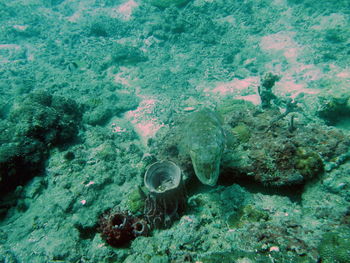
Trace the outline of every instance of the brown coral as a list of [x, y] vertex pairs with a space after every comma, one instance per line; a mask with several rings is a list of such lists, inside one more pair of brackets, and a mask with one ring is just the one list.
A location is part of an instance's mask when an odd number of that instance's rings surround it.
[[139, 236], [147, 236], [149, 232], [149, 228], [145, 220], [135, 217], [126, 212], [121, 211], [117, 210], [108, 212], [101, 216], [98, 229], [101, 234], [102, 238], [110, 245], [114, 247], [119, 247], [124, 246], [134, 239]]

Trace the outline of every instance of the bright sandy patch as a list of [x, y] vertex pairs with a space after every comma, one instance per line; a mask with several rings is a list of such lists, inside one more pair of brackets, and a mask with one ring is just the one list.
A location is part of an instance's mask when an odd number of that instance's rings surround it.
[[312, 29], [317, 30], [322, 30], [340, 27], [344, 27], [347, 26], [347, 20], [348, 18], [343, 14], [333, 13], [327, 16], [320, 16], [316, 18], [315, 19], [315, 25], [311, 27]]
[[[266, 65], [266, 69], [280, 76], [282, 78], [276, 84], [274, 88], [276, 95], [288, 96], [292, 98], [297, 97], [300, 93], [311, 94], [318, 94], [321, 90], [308, 88], [310, 82], [317, 81], [324, 77], [324, 74], [320, 68], [313, 64], [305, 64], [298, 61], [304, 51], [303, 47], [300, 45], [293, 39], [297, 33], [293, 32], [280, 32], [278, 33], [269, 35], [262, 37], [260, 44], [260, 49], [271, 55], [271, 60], [272, 62]], [[288, 62], [288, 67], [283, 69], [282, 63], [276, 63], [280, 58], [282, 55]]]
[[260, 48], [264, 51], [272, 53], [282, 53], [285, 58], [290, 62], [295, 62], [297, 57], [301, 50], [301, 47], [294, 41], [293, 37], [294, 37], [296, 33], [294, 32], [280, 32], [278, 33], [269, 35], [262, 37], [260, 44]]
[[227, 82], [217, 82], [214, 87], [206, 87], [202, 90], [209, 96], [220, 97], [231, 97], [234, 99], [240, 99], [244, 100], [249, 101], [256, 105], [260, 104], [260, 98], [257, 91], [259, 84], [259, 78], [254, 76], [255, 77], [250, 77], [243, 79], [238, 79], [236, 78], [231, 81]]
[[277, 94], [280, 94], [287, 95], [291, 98], [296, 98], [300, 93], [316, 95], [320, 92], [320, 90], [307, 88], [307, 84], [304, 82], [299, 83], [295, 81], [292, 77], [284, 77], [278, 82], [277, 82], [274, 89]]
[[109, 70], [108, 75], [112, 77], [113, 78], [115, 83], [123, 86], [128, 89], [134, 89], [137, 84], [136, 83], [140, 80], [137, 78], [133, 77], [135, 69], [136, 68], [128, 67], [119, 67], [118, 72], [116, 74], [112, 72], [114, 69], [112, 66]]
[[144, 97], [144, 98], [141, 102], [136, 110], [130, 111], [126, 113], [126, 119], [130, 121], [133, 126], [134, 126], [135, 130], [140, 137], [142, 141], [146, 144], [148, 139], [153, 137], [159, 129], [165, 125], [158, 120], [155, 116], [155, 112], [154, 112], [157, 100], [153, 98], [148, 98]]
[[216, 84], [215, 88], [210, 91], [213, 93], [217, 93], [221, 95], [236, 94], [238, 94], [247, 89], [250, 87], [257, 87], [258, 83], [258, 78], [256, 77], [249, 77], [251, 78], [241, 79], [235, 79], [229, 82], [220, 82]]
[[133, 9], [139, 6], [139, 4], [132, 0], [130, 0], [116, 7], [111, 10], [111, 16], [114, 18], [119, 18], [125, 20], [129, 20], [133, 17], [132, 16]]
[[350, 81], [350, 70], [348, 69], [344, 69], [343, 71], [339, 72], [336, 76], [343, 79], [349, 79]]

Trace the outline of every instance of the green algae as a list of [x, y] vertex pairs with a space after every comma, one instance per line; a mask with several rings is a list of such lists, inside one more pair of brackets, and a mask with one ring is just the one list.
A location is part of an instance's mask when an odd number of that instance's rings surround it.
[[269, 217], [268, 213], [262, 210], [260, 210], [249, 204], [240, 208], [237, 212], [230, 214], [227, 219], [226, 222], [229, 227], [230, 228], [234, 228], [241, 227], [247, 223], [255, 222], [266, 221], [270, 218]]
[[251, 136], [251, 134], [249, 128], [246, 124], [242, 123], [237, 124], [235, 127], [231, 129], [231, 131], [233, 134], [233, 135], [237, 137], [240, 142], [248, 142]]
[[138, 188], [137, 188], [128, 193], [126, 204], [126, 205], [128, 209], [131, 213], [136, 214], [142, 213], [144, 208], [145, 202], [143, 197], [140, 191], [144, 191]]
[[219, 114], [225, 118], [233, 113], [238, 112], [243, 112], [255, 109], [255, 108], [254, 104], [248, 101], [244, 100], [237, 100], [239, 99], [232, 100], [231, 98], [229, 99], [223, 99], [220, 103], [217, 110]]
[[318, 249], [323, 263], [345, 263], [350, 262], [350, 228], [342, 228], [341, 229], [324, 234], [324, 235]]
[[296, 152], [296, 168], [304, 178], [311, 178], [323, 171], [323, 167], [324, 167], [321, 157], [315, 152], [311, 151], [304, 147], [299, 147]]

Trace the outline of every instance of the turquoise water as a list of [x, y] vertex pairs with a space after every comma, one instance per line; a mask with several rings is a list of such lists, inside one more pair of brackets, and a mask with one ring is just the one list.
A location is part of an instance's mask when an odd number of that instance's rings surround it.
[[[234, 262], [240, 263], [269, 262], [350, 262], [350, 138], [350, 1], [276, 0], [269, 1], [237, 0], [16, 0], [8, 1], [0, 0], [0, 262], [40, 263], [45, 262]], [[163, 160], [169, 161], [181, 169], [182, 178], [174, 175], [175, 168], [162, 167], [151, 186], [144, 184], [144, 176], [149, 167]]]

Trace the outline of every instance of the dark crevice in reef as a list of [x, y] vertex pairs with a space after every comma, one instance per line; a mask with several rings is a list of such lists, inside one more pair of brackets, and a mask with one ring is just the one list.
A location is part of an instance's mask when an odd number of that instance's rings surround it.
[[17, 186], [23, 186], [32, 178], [36, 176], [41, 175], [44, 170], [46, 161], [49, 156], [50, 150], [54, 147], [66, 147], [72, 143], [77, 138], [82, 116], [82, 107], [71, 99], [53, 95], [46, 91], [40, 91], [31, 93], [17, 100], [9, 112], [7, 119], [0, 119], [0, 140], [1, 144], [0, 151], [0, 199], [6, 194], [15, 190]]
[[304, 190], [304, 184], [288, 185], [277, 187], [270, 186], [266, 185], [262, 185], [261, 183], [255, 181], [252, 177], [242, 174], [240, 176], [232, 177], [231, 171], [223, 171], [220, 175], [218, 183], [219, 185], [228, 186], [233, 184], [237, 184], [243, 187], [251, 193], [261, 193], [265, 195], [274, 195], [285, 196], [289, 198], [293, 202], [300, 203], [301, 201], [302, 194]]

